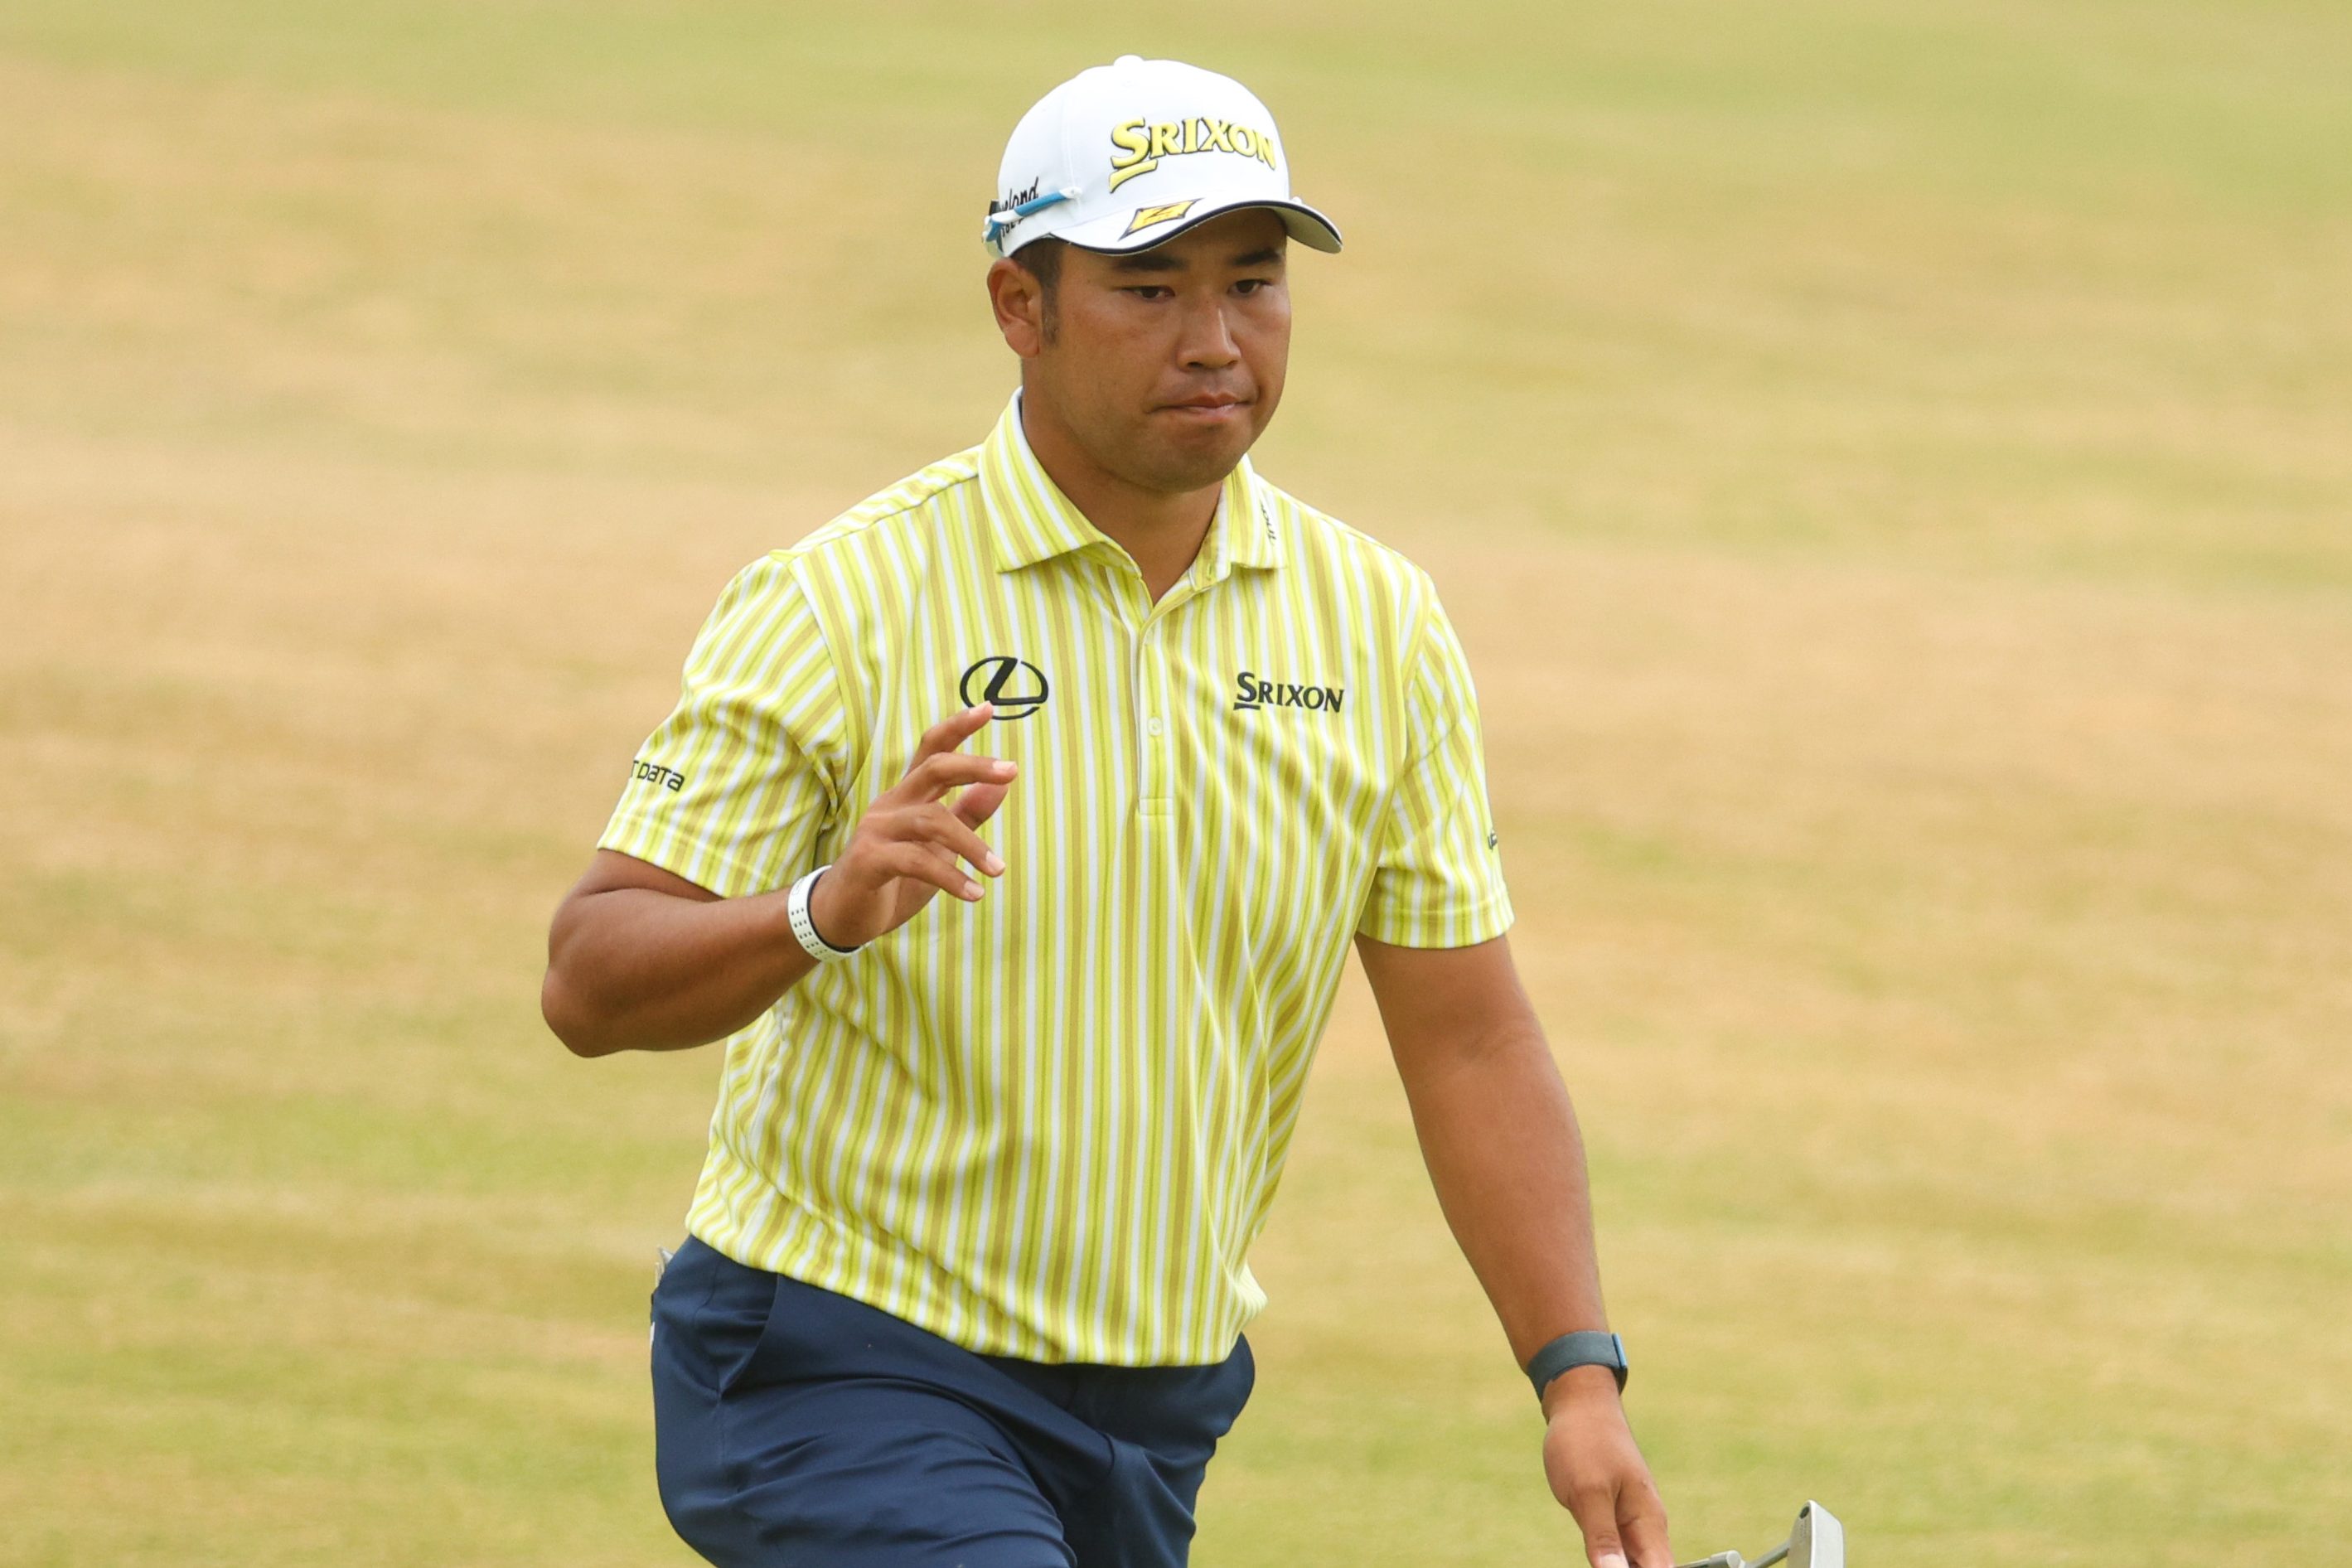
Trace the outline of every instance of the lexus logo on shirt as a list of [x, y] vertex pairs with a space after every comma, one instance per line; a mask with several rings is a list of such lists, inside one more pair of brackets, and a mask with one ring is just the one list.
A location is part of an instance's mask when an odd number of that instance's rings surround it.
[[963, 672], [960, 686], [960, 697], [968, 707], [985, 701], [993, 706], [995, 719], [1008, 721], [1030, 717], [1046, 701], [1051, 687], [1038, 667], [1011, 655], [993, 655], [976, 661]]

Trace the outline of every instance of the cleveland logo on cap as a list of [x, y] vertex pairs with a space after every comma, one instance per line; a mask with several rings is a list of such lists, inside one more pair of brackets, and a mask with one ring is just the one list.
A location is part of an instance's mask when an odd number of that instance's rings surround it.
[[1204, 116], [1178, 122], [1150, 122], [1139, 118], [1123, 121], [1110, 130], [1109, 140], [1117, 150], [1109, 158], [1113, 173], [1105, 189], [1115, 190], [1126, 180], [1157, 167], [1161, 158], [1211, 151], [1221, 151], [1255, 158], [1270, 169], [1277, 169], [1273, 133]]

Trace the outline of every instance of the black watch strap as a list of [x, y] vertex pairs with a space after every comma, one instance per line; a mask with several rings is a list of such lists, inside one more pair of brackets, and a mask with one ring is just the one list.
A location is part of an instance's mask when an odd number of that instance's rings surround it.
[[1530, 1360], [1526, 1369], [1539, 1402], [1549, 1382], [1572, 1367], [1595, 1364], [1611, 1367], [1621, 1393], [1628, 1380], [1629, 1367], [1621, 1336], [1613, 1332], [1588, 1331], [1563, 1334], [1542, 1346]]

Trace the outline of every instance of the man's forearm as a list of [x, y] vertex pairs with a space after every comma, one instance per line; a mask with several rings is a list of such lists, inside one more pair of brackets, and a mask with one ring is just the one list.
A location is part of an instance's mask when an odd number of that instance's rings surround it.
[[[1502, 937], [1464, 948], [1417, 950], [1360, 938], [1358, 944], [1411, 1105], [1423, 1156], [1447, 1221], [1494, 1307], [1520, 1365], [1559, 1333], [1605, 1328], [1582, 1145], [1571, 1103]], [[1546, 1475], [1556, 1498], [1576, 1516], [1591, 1561], [1604, 1568], [1625, 1568], [1629, 1559], [1650, 1568], [1672, 1563], [1662, 1503], [1630, 1432], [1610, 1369], [1580, 1365], [1552, 1379], [1544, 1393]]]
[[751, 1023], [815, 964], [792, 936], [782, 891], [730, 900], [698, 900], [638, 887], [581, 893], [569, 900], [551, 932], [549, 963], [541, 1006], [551, 1028], [577, 1054], [595, 1057], [617, 1051], [681, 1049], [716, 1040]]
[[1539, 1028], [1531, 1019], [1438, 1056], [1400, 1064], [1422, 1151], [1446, 1220], [1504, 1327], [1515, 1356], [1523, 1364], [1545, 1343], [1560, 1333], [1606, 1327], [1597, 1268], [1584, 1152], [1570, 1100]]

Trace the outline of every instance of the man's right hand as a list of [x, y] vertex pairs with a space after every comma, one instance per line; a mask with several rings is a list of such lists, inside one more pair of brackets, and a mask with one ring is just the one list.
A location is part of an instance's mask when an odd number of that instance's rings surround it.
[[[873, 801], [854, 829], [851, 840], [811, 890], [809, 915], [822, 939], [835, 948], [856, 948], [905, 924], [940, 890], [969, 902], [979, 902], [986, 889], [965, 868], [993, 879], [1003, 874], [1005, 862], [976, 832], [1001, 806], [1018, 769], [1014, 762], [972, 755], [957, 750], [990, 721], [993, 708], [982, 702], [927, 730], [902, 779]], [[952, 803], [943, 797], [960, 790]]]
[[[587, 872], [565, 898], [551, 924], [541, 1009], [554, 1033], [578, 1055], [688, 1048], [745, 1027], [815, 964], [791, 935], [785, 889], [726, 899], [668, 870], [614, 850], [598, 849]], [[928, 731], [903, 778], [873, 803], [813, 892], [811, 914], [822, 937], [837, 947], [857, 947], [906, 922], [940, 889], [975, 902], [983, 891], [965, 865], [990, 878], [1003, 874], [1003, 862], [973, 831], [1001, 806], [1016, 770], [1009, 761], [962, 754], [957, 750], [991, 720], [992, 710], [982, 704]]]

